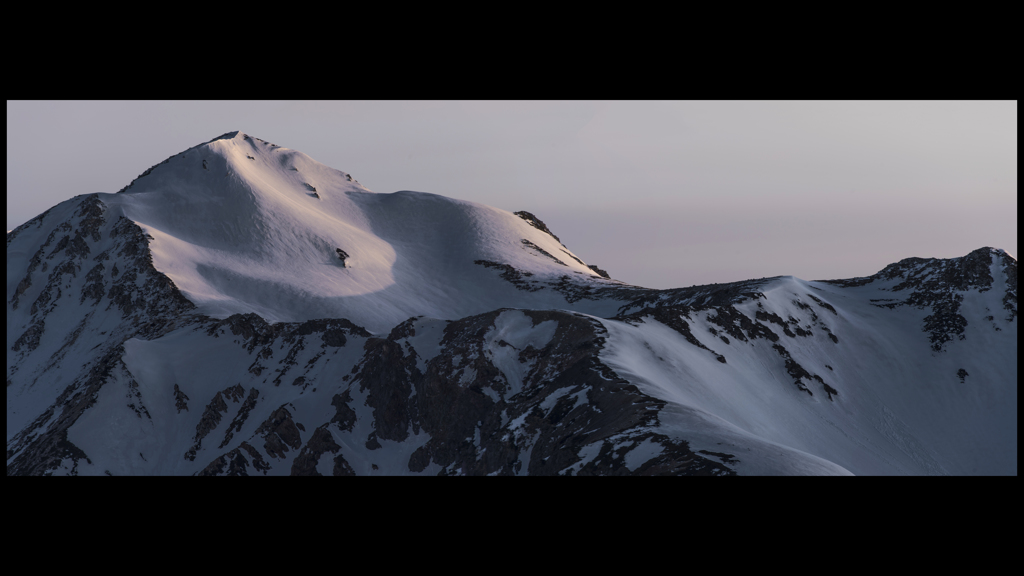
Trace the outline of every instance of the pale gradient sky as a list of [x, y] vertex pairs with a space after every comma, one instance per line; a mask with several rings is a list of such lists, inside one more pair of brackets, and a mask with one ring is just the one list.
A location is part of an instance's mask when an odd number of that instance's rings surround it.
[[623, 281], [655, 289], [790, 274], [807, 280], [868, 275], [903, 257], [957, 257], [983, 246], [1001, 247], [1017, 257], [1017, 101], [853, 101], [509, 101], [242, 101], [7, 101], [7, 228], [12, 229], [57, 203], [82, 193], [117, 191], [149, 167], [185, 149], [235, 129], [306, 154], [319, 162], [349, 173], [373, 192], [423, 191], [538, 215], [575, 254]]

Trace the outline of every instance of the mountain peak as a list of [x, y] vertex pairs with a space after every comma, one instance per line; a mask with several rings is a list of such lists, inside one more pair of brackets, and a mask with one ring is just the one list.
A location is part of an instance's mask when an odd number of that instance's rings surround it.
[[150, 246], [155, 267], [170, 278], [203, 313], [215, 317], [255, 312], [274, 322], [341, 316], [374, 330], [382, 330], [418, 313], [453, 319], [497, 308], [510, 301], [522, 306], [563, 308], [592, 288], [603, 287], [601, 275], [575, 256], [531, 213], [514, 214], [483, 205], [423, 192], [371, 193], [349, 174], [320, 163], [308, 156], [236, 130], [171, 157], [143, 173], [118, 195], [101, 197], [105, 205], [139, 225], [154, 239]]
[[[144, 171], [117, 193], [121, 193], [132, 190], [138, 180], [149, 175], [162, 166], [170, 163], [175, 160], [192, 156], [199, 150], [206, 150], [222, 156], [229, 150], [217, 145], [223, 142], [230, 142], [235, 145], [248, 142], [251, 149], [241, 157], [254, 160], [253, 154], [261, 153], [265, 151], [286, 150], [274, 144], [239, 131], [232, 131], [195, 145], [183, 151], [173, 155]], [[209, 169], [208, 163], [204, 161], [202, 167]], [[257, 143], [264, 145], [257, 147]], [[240, 155], [236, 149], [236, 155]]]
[[987, 250], [997, 255], [1007, 257], [1015, 261], [1018, 259], [1013, 255], [1003, 249], [999, 248], [990, 247], [986, 247], [981, 250]]

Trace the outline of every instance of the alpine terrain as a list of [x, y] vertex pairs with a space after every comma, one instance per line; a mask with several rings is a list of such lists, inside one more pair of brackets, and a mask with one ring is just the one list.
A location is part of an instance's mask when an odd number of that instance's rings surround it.
[[296, 152], [235, 131], [189, 149], [147, 170], [117, 194], [90, 193], [66, 200], [7, 234], [7, 474], [14, 475], [475, 475], [1002, 474], [1017, 474], [1017, 259], [987, 246], [955, 259], [907, 258], [865, 278], [810, 281], [788, 276], [666, 290], [629, 286], [571, 252], [537, 216], [419, 192], [371, 193], [350, 176]]

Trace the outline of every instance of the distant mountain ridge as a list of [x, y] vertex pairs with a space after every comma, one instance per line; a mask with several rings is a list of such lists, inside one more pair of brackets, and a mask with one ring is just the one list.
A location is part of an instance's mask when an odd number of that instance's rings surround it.
[[569, 251], [537, 216], [421, 193], [374, 194], [352, 179], [301, 154], [237, 132], [226, 134], [177, 154], [146, 171], [118, 193], [82, 195], [57, 205], [8, 234], [8, 474], [245, 474], [617, 475], [622, 474], [1016, 474], [1016, 259], [1002, 251], [984, 247], [957, 259], [905, 259], [863, 279], [812, 281], [783, 277], [657, 291], [616, 282]]

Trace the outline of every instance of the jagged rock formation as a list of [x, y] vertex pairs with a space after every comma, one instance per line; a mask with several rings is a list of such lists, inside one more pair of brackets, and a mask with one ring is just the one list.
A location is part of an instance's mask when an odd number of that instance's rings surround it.
[[1016, 318], [1016, 261], [1003, 251], [985, 247], [974, 251], [961, 258], [946, 259], [924, 258], [909, 258], [890, 265], [874, 275], [853, 281], [835, 280], [823, 281], [842, 286], [866, 286], [874, 283], [880, 291], [893, 292], [898, 297], [870, 299], [875, 306], [891, 309], [902, 306], [911, 306], [920, 309], [930, 309], [931, 314], [924, 318], [924, 331], [928, 332], [933, 351], [940, 352], [952, 339], [966, 339], [964, 332], [968, 322], [960, 312], [965, 293], [976, 290], [979, 294], [992, 290], [995, 280], [991, 270], [995, 266], [1003, 284], [1002, 302], [1006, 321], [1011, 322]]

